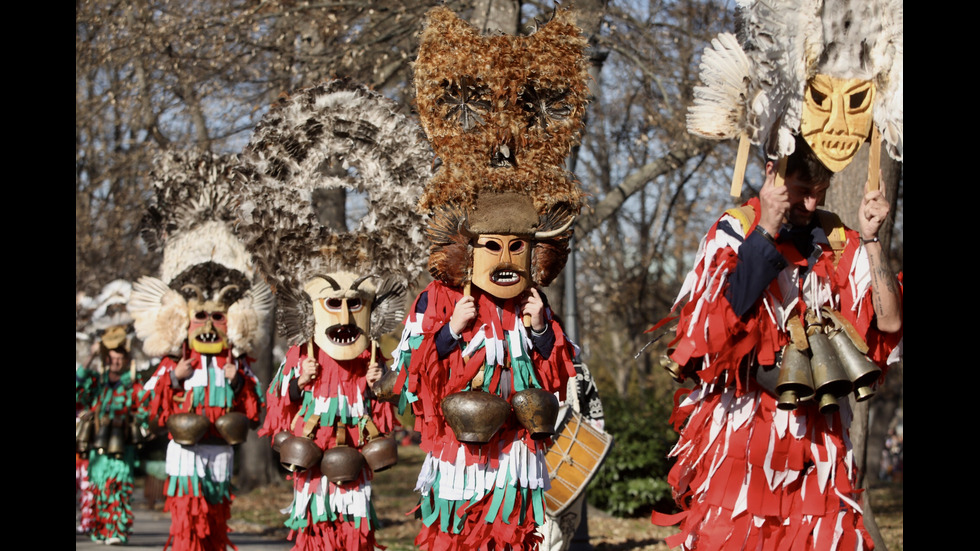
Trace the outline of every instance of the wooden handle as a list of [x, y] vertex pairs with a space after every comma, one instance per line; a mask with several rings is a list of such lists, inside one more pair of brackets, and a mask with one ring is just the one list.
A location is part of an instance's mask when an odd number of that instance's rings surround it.
[[376, 357], [377, 343], [373, 338], [371, 341], [371, 364], [375, 363], [376, 361]]
[[737, 198], [741, 196], [742, 186], [744, 179], [744, 175], [751, 143], [747, 132], [742, 132], [739, 139], [739, 143], [730, 192], [731, 196]]
[[777, 163], [777, 169], [774, 182], [774, 187], [779, 187], [785, 185], [786, 169], [788, 158], [784, 156], [779, 159]]
[[882, 138], [877, 126], [872, 124], [872, 131], [869, 154], [868, 171], [868, 178], [867, 191], [874, 191], [879, 189], [880, 185], [879, 179], [880, 171], [881, 143]]

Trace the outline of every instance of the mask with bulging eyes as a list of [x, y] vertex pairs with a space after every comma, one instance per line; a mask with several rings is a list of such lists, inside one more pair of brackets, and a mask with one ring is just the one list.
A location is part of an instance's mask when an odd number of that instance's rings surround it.
[[371, 307], [375, 298], [376, 289], [366, 276], [359, 277], [354, 274], [346, 272], [337, 272], [329, 274], [315, 276], [303, 287], [313, 303], [315, 325], [313, 341], [332, 358], [336, 360], [348, 360], [356, 358], [367, 348], [369, 341], [371, 314]]
[[188, 328], [188, 343], [193, 350], [202, 354], [217, 354], [225, 350], [228, 346], [227, 334], [228, 330], [227, 309], [222, 305], [209, 300], [202, 302], [193, 299], [188, 302], [188, 310], [190, 321]]
[[868, 80], [839, 78], [818, 74], [807, 85], [801, 123], [801, 131], [805, 140], [824, 165], [833, 172], [839, 172], [849, 164], [869, 135], [873, 121], [874, 84]]
[[531, 259], [531, 245], [527, 238], [510, 235], [487, 234], [479, 236], [474, 247], [472, 281], [473, 285], [498, 298], [508, 299], [518, 296], [529, 286], [530, 280], [529, 275]]

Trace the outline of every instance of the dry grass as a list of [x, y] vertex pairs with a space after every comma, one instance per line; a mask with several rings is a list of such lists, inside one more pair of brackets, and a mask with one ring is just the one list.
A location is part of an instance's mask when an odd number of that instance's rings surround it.
[[[417, 447], [400, 447], [398, 465], [377, 475], [374, 482], [375, 505], [381, 524], [377, 540], [391, 551], [409, 551], [415, 549], [413, 541], [420, 523], [411, 515], [406, 515], [417, 504], [417, 496], [413, 490], [417, 474], [421, 467], [423, 454]], [[588, 514], [590, 541], [596, 551], [668, 551], [669, 547], [662, 541], [676, 529], [653, 526], [648, 517], [626, 519], [611, 517], [590, 506]], [[291, 484], [287, 480], [237, 496], [233, 506], [231, 526], [236, 531], [286, 537], [287, 531], [282, 527], [283, 515], [278, 511], [290, 504], [292, 496]], [[870, 491], [877, 523], [889, 551], [903, 551], [903, 487], [902, 482], [875, 487]]]

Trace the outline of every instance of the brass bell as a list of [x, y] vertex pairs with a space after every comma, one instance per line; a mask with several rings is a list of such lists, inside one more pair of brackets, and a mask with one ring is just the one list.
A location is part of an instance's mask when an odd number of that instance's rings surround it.
[[106, 453], [114, 456], [118, 456], [123, 454], [125, 450], [126, 440], [126, 432], [123, 417], [112, 420], [109, 440], [105, 451]]
[[845, 396], [852, 390], [852, 384], [827, 336], [822, 332], [816, 332], [808, 336], [808, 340], [812, 353], [812, 357], [810, 361], [813, 381], [815, 386], [820, 412], [825, 413], [831, 413], [839, 409], [838, 398]]
[[314, 466], [321, 460], [323, 453], [313, 440], [307, 437], [295, 436], [288, 436], [280, 446], [280, 463], [287, 470], [291, 472], [302, 472]]
[[109, 445], [111, 428], [111, 424], [108, 418], [103, 418], [99, 424], [98, 428], [95, 433], [95, 437], [92, 443], [92, 447], [97, 450], [101, 455]]
[[94, 413], [91, 411], [86, 411], [79, 415], [76, 424], [76, 451], [80, 453], [86, 453], [92, 448], [92, 439], [94, 431]]
[[782, 362], [776, 389], [778, 396], [777, 408], [785, 410], [794, 410], [803, 401], [812, 397], [815, 391], [813, 377], [811, 373], [811, 364], [809, 356], [802, 352], [791, 343], [785, 347], [782, 356]]
[[188, 446], [197, 444], [207, 432], [211, 424], [206, 416], [190, 413], [177, 413], [168, 418], [166, 425], [174, 441], [181, 445]]
[[844, 331], [837, 331], [829, 339], [842, 363], [844, 369], [852, 383], [854, 388], [855, 399], [860, 402], [870, 398], [876, 393], [872, 387], [881, 374], [881, 369], [855, 346], [850, 337]]
[[376, 437], [367, 442], [361, 450], [361, 453], [364, 457], [369, 467], [375, 472], [381, 472], [397, 464], [398, 458], [397, 444], [393, 438], [389, 437]]
[[553, 393], [537, 388], [530, 388], [515, 393], [510, 401], [518, 420], [528, 431], [534, 440], [540, 440], [548, 438], [556, 434], [555, 429], [560, 405], [558, 399]]
[[214, 424], [217, 431], [229, 445], [234, 445], [242, 443], [246, 441], [248, 434], [248, 420], [245, 414], [238, 412], [228, 412], [217, 419]]
[[391, 370], [385, 372], [377, 382], [373, 385], [372, 390], [379, 401], [393, 403], [397, 403], [399, 398], [395, 391], [394, 387], [399, 373]]
[[474, 444], [486, 444], [507, 420], [511, 411], [511, 406], [509, 402], [495, 395], [481, 391], [464, 391], [451, 394], [442, 400], [441, 404], [444, 416], [459, 442]]
[[352, 482], [358, 479], [366, 464], [365, 457], [355, 449], [345, 445], [338, 445], [323, 452], [320, 468], [323, 474], [334, 484], [342, 484]]
[[287, 431], [281, 431], [274, 436], [272, 443], [272, 448], [276, 453], [280, 453], [282, 444], [289, 438], [293, 435]]

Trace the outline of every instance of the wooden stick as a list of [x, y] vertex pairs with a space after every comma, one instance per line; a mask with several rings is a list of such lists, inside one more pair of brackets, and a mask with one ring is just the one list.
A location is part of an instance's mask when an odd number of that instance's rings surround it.
[[376, 361], [376, 354], [377, 344], [376, 340], [372, 339], [371, 340], [371, 364], [374, 364]]
[[737, 198], [741, 196], [742, 187], [744, 179], [744, 175], [747, 163], [748, 155], [751, 143], [747, 132], [742, 132], [739, 139], [739, 143], [730, 192], [731, 196]]
[[779, 187], [785, 185], [786, 169], [788, 157], [784, 156], [779, 159], [777, 163], [777, 170], [774, 183], [774, 187]]
[[872, 123], [872, 131], [869, 154], [868, 171], [868, 183], [866, 191], [874, 191], [879, 189], [880, 185], [879, 179], [880, 171], [881, 143], [882, 138], [877, 126]]

